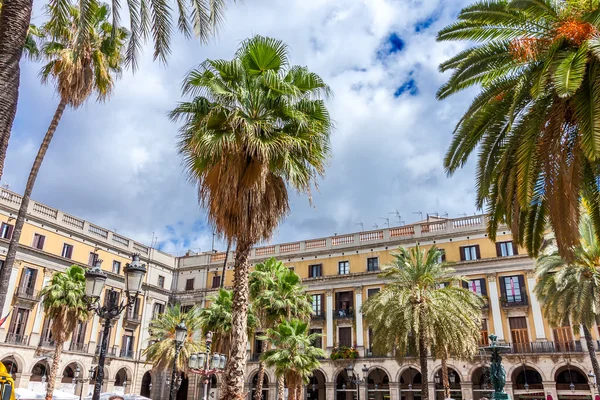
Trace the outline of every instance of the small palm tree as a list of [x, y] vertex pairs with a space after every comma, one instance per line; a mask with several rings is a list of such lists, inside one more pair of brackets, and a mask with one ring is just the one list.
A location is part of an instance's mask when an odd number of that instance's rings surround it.
[[64, 343], [75, 329], [80, 321], [86, 321], [89, 317], [88, 307], [84, 300], [85, 294], [85, 273], [84, 269], [76, 265], [72, 265], [63, 272], [54, 272], [48, 286], [43, 288], [40, 294], [43, 298], [42, 303], [46, 317], [52, 319], [52, 336], [55, 342], [55, 350], [48, 380], [46, 398], [46, 400], [52, 400], [57, 373], [61, 358]]
[[[302, 389], [315, 369], [321, 365], [319, 359], [325, 357], [325, 353], [321, 348], [317, 348], [312, 345], [319, 336], [318, 334], [309, 334], [309, 323], [296, 319], [289, 321], [284, 321], [274, 328], [270, 328], [261, 339], [269, 342], [275, 349], [265, 351], [261, 358], [268, 367], [274, 367], [275, 373], [278, 377], [284, 377], [288, 387], [288, 400], [299, 400], [303, 399]], [[283, 385], [278, 385], [278, 399], [283, 399]]]
[[[42, 83], [53, 81], [60, 97], [60, 101], [33, 163], [25, 188], [7, 253], [5, 264], [0, 271], [0, 282], [6, 282], [14, 263], [22, 230], [26, 217], [31, 194], [39, 171], [47, 151], [66, 107], [78, 108], [95, 92], [99, 101], [104, 101], [111, 93], [115, 78], [120, 75], [123, 58], [123, 51], [128, 34], [120, 28], [113, 35], [113, 27], [108, 21], [110, 10], [108, 5], [92, 1], [86, 11], [92, 13], [93, 17], [88, 20], [86, 26], [81, 26], [81, 10], [73, 6], [68, 7], [69, 13], [68, 23], [61, 24], [52, 19], [40, 28], [46, 39], [42, 46], [42, 55], [48, 62], [40, 72]], [[0, 304], [4, 304], [7, 288], [5, 284], [0, 284]], [[80, 42], [80, 30], [87, 30], [86, 41]], [[52, 14], [57, 4], [48, 5], [48, 13]]]
[[[249, 277], [250, 297], [262, 329], [272, 328], [283, 321], [294, 318], [308, 321], [312, 312], [312, 305], [300, 278], [295, 272], [290, 270], [279, 260], [271, 258], [262, 263], [257, 264]], [[265, 362], [261, 359], [259, 363], [255, 400], [262, 400], [262, 387], [265, 369]], [[267, 350], [268, 341], [262, 341], [262, 354]], [[278, 383], [283, 387], [283, 375]]]
[[249, 301], [248, 275], [249, 267], [248, 259], [252, 245], [270, 237], [281, 220], [289, 211], [288, 186], [303, 192], [310, 192], [311, 187], [324, 172], [329, 152], [329, 136], [332, 126], [329, 115], [322, 98], [329, 93], [329, 88], [319, 76], [300, 66], [289, 67], [288, 48], [283, 42], [270, 38], [255, 36], [241, 44], [233, 60], [207, 60], [185, 78], [182, 94], [195, 97], [178, 105], [171, 115], [174, 120], [182, 120], [180, 151], [191, 180], [198, 185], [199, 198], [217, 232], [236, 243], [235, 251], [231, 354], [224, 378], [226, 384], [223, 399], [235, 399], [243, 396], [244, 376], [246, 362], [247, 330], [247, 313]]
[[558, 327], [563, 325], [568, 320], [577, 334], [582, 326], [584, 337], [586, 341], [593, 369], [595, 376], [600, 376], [600, 368], [594, 348], [593, 338], [590, 330], [596, 322], [596, 318], [600, 313], [600, 272], [597, 268], [600, 264], [600, 245], [589, 215], [583, 214], [580, 223], [580, 244], [575, 248], [573, 260], [568, 262], [556, 252], [538, 257], [536, 267], [538, 278], [534, 291], [541, 303], [544, 315], [552, 326]]
[[385, 267], [379, 277], [389, 281], [382, 290], [363, 304], [362, 311], [366, 322], [374, 332], [373, 345], [374, 350], [383, 354], [395, 351], [396, 357], [401, 359], [410, 352], [415, 351], [419, 355], [422, 379], [421, 396], [423, 400], [429, 400], [427, 376], [428, 372], [427, 360], [428, 349], [434, 348], [434, 355], [440, 355], [444, 361], [448, 356], [467, 356], [476, 351], [481, 321], [481, 307], [483, 303], [478, 295], [459, 286], [464, 279], [453, 274], [454, 270], [438, 262], [442, 253], [434, 246], [428, 250], [423, 250], [418, 245], [411, 249], [400, 247], [397, 253], [393, 253], [394, 259], [391, 265]]
[[551, 1], [492, 0], [477, 2], [463, 9], [458, 16], [458, 21], [441, 30], [438, 35], [438, 40], [476, 43], [439, 66], [442, 71], [454, 71], [448, 81], [437, 93], [440, 100], [474, 86], [481, 90], [456, 126], [444, 163], [450, 175], [463, 165], [477, 148], [478, 168], [476, 175], [477, 204], [480, 208], [487, 207], [490, 215], [489, 234], [494, 240], [499, 223], [507, 222], [519, 244], [525, 244], [530, 254], [537, 256], [549, 220], [555, 233], [561, 255], [570, 256], [578, 241], [579, 202], [582, 195], [590, 202], [596, 232], [600, 235], [600, 197], [596, 181], [600, 173], [597, 162], [600, 158], [600, 114], [597, 106], [600, 100], [597, 84], [600, 78], [600, 5], [598, 1], [559, 0]]
[[170, 369], [173, 364], [175, 353], [175, 329], [177, 325], [183, 322], [187, 328], [187, 336], [181, 348], [176, 364], [178, 370], [183, 371], [187, 369], [189, 358], [191, 354], [196, 353], [204, 349], [203, 344], [194, 338], [194, 334], [200, 331], [201, 327], [200, 309], [193, 308], [187, 312], [182, 312], [180, 304], [174, 306], [170, 307], [156, 319], [151, 321], [150, 336], [149, 340], [151, 344], [144, 350], [147, 360], [152, 363], [154, 367], [160, 370], [165, 370]]

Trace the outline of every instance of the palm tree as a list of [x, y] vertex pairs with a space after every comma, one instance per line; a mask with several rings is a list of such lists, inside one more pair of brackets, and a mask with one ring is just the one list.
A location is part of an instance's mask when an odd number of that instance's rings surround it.
[[479, 1], [461, 10], [458, 21], [439, 31], [438, 40], [459, 40], [477, 43], [440, 65], [441, 71], [454, 71], [447, 83], [438, 91], [438, 98], [442, 99], [473, 86], [479, 86], [481, 90], [458, 123], [444, 162], [447, 172], [451, 174], [464, 164], [475, 149], [479, 149], [476, 179], [478, 208], [487, 207], [490, 215], [489, 230], [490, 239], [495, 239], [498, 225], [505, 222], [510, 226], [516, 240], [534, 256], [538, 254], [547, 221], [553, 225], [560, 253], [569, 258], [578, 242], [579, 201], [582, 195], [590, 202], [592, 219], [598, 235], [600, 231], [600, 195], [595, 181], [600, 174], [600, 93], [597, 89], [600, 78], [600, 38], [596, 35], [600, 27], [600, 6], [598, 0], [586, 1], [559, 0], [553, 1], [510, 0]]
[[[303, 399], [302, 391], [303, 385], [307, 383], [314, 370], [320, 366], [319, 359], [326, 355], [322, 349], [312, 346], [320, 334], [309, 334], [309, 323], [296, 319], [289, 321], [284, 321], [274, 328], [269, 328], [265, 336], [260, 339], [270, 342], [274, 349], [265, 351], [261, 358], [268, 367], [274, 367], [277, 377], [284, 377], [288, 385], [288, 400], [298, 400]], [[283, 399], [283, 385], [279, 385], [278, 399]]]
[[183, 95], [195, 96], [192, 100], [181, 103], [171, 114], [172, 120], [182, 120], [180, 151], [191, 180], [198, 185], [199, 201], [207, 210], [208, 217], [218, 233], [236, 243], [234, 269], [234, 287], [231, 354], [225, 374], [226, 386], [223, 398], [234, 399], [242, 396], [247, 344], [246, 317], [249, 300], [248, 277], [248, 257], [252, 246], [269, 237], [282, 218], [288, 213], [288, 185], [302, 192], [309, 192], [316, 179], [323, 174], [329, 151], [329, 137], [332, 126], [327, 109], [321, 97], [329, 93], [329, 88], [319, 76], [300, 66], [289, 67], [288, 48], [283, 42], [270, 38], [256, 36], [242, 42], [233, 60], [207, 60], [197, 69], [191, 71], [184, 81]]
[[[60, 101], [33, 163], [22, 199], [7, 253], [5, 265], [0, 270], [0, 282], [7, 282], [15, 259], [22, 230], [26, 217], [31, 194], [41, 165], [64, 111], [67, 106], [77, 109], [95, 92], [99, 101], [104, 101], [110, 96], [114, 83], [114, 76], [120, 75], [123, 58], [123, 50], [126, 44], [127, 33], [120, 28], [114, 35], [112, 26], [108, 21], [110, 10], [108, 5], [93, 2], [89, 4], [94, 17], [89, 19], [90, 26], [80, 27], [81, 10], [75, 7], [69, 7], [70, 17], [68, 26], [51, 19], [40, 28], [47, 40], [42, 47], [43, 57], [49, 61], [40, 71], [42, 83], [53, 82], [60, 97]], [[4, 284], [0, 284], [0, 304], [4, 304], [8, 287]], [[80, 29], [88, 29], [87, 38], [82, 44], [78, 41]], [[48, 6], [48, 12], [51, 16], [58, 5]]]
[[[0, 178], [1, 178], [9, 139], [17, 107], [20, 78], [19, 60], [26, 44], [31, 19], [32, 7], [32, 0], [11, 0], [2, 5], [0, 16]], [[170, 45], [175, 14], [168, 2], [151, 0], [129, 0], [125, 3], [129, 18], [127, 25], [131, 33], [131, 37], [127, 51], [127, 61], [136, 69], [136, 59], [146, 39], [152, 37], [154, 44], [154, 58], [165, 62], [170, 52]], [[212, 37], [218, 26], [222, 24], [227, 2], [223, 0], [177, 0], [177, 28], [188, 38], [194, 33], [204, 44]], [[71, 19], [69, 9], [73, 2], [72, 0], [48, 0], [48, 5], [53, 5], [52, 18], [60, 25], [67, 26]], [[85, 11], [81, 13], [80, 26], [91, 26], [94, 22], [94, 4], [98, 0], [78, 0], [77, 4]], [[112, 24], [116, 30], [122, 26], [120, 15], [123, 7], [120, 1], [113, 1]], [[85, 42], [87, 34], [86, 30], [82, 30], [77, 41]]]
[[86, 321], [89, 317], [89, 313], [87, 305], [84, 300], [85, 290], [85, 276], [84, 269], [76, 265], [72, 265], [63, 272], [54, 272], [48, 286], [43, 288], [40, 294], [43, 298], [42, 303], [47, 318], [52, 318], [52, 336], [55, 342], [55, 350], [49, 376], [47, 385], [46, 400], [51, 400], [53, 397], [54, 388], [62, 353], [64, 343], [75, 329], [80, 321]]
[[379, 293], [371, 297], [363, 304], [362, 311], [366, 322], [372, 329], [374, 336], [372, 344], [374, 351], [384, 354], [395, 351], [396, 357], [401, 359], [410, 352], [415, 351], [419, 354], [422, 380], [421, 389], [421, 399], [429, 400], [427, 358], [429, 347], [434, 349], [433, 355], [441, 355], [443, 361], [449, 356], [466, 356], [476, 350], [481, 321], [481, 310], [482, 302], [478, 295], [460, 286], [463, 278], [453, 275], [453, 269], [439, 263], [441, 251], [434, 246], [426, 251], [417, 246], [411, 249], [400, 247], [397, 253], [393, 253], [394, 261], [378, 276], [389, 281]]
[[[312, 305], [299, 276], [288, 268], [279, 260], [271, 258], [262, 263], [257, 264], [249, 276], [250, 297], [262, 329], [269, 329], [284, 321], [294, 318], [308, 321], [312, 312]], [[265, 362], [261, 359], [259, 363], [255, 400], [262, 400], [262, 387], [265, 370]], [[262, 341], [262, 354], [267, 350], [267, 341]], [[279, 386], [283, 386], [283, 375], [280, 379]]]
[[575, 248], [573, 260], [568, 262], [556, 252], [540, 256], [536, 262], [538, 278], [534, 291], [541, 303], [544, 315], [552, 326], [560, 327], [568, 320], [577, 334], [582, 326], [584, 337], [586, 341], [593, 369], [595, 376], [600, 376], [600, 368], [594, 348], [593, 339], [590, 330], [596, 322], [596, 318], [600, 313], [600, 273], [598, 269], [600, 262], [600, 244], [589, 214], [583, 214], [580, 223], [580, 244]]

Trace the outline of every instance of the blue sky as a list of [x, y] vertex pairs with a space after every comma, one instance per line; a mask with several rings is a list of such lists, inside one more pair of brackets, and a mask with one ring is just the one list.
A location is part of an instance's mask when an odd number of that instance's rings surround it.
[[[418, 212], [446, 214], [452, 217], [475, 213], [472, 164], [449, 179], [443, 171], [442, 162], [454, 126], [469, 102], [470, 92], [438, 103], [434, 94], [446, 77], [438, 72], [437, 65], [465, 47], [463, 43], [436, 43], [435, 33], [454, 19], [466, 1], [403, 0], [249, 0], [231, 5], [219, 34], [207, 47], [176, 34], [168, 67], [151, 60], [151, 48], [147, 47], [136, 74], [126, 71], [116, 85], [113, 97], [106, 103], [89, 102], [79, 109], [66, 111], [42, 167], [33, 198], [149, 244], [155, 236], [161, 248], [179, 255], [188, 249], [205, 251], [211, 248], [212, 232], [197, 202], [195, 188], [186, 180], [175, 147], [178, 126], [167, 119], [167, 113], [181, 100], [180, 83], [185, 73], [207, 58], [231, 58], [240, 41], [255, 34], [280, 38], [290, 45], [291, 63], [303, 65], [320, 74], [336, 93], [327, 103], [337, 128], [332, 137], [332, 156], [326, 177], [320, 182], [312, 208], [306, 197], [291, 193], [292, 212], [275, 233], [272, 242], [291, 241], [383, 226], [398, 223], [392, 212], [398, 211], [406, 223], [418, 220]], [[21, 94], [17, 117], [10, 143], [3, 183], [21, 193], [32, 161], [58, 101], [51, 86], [41, 86], [37, 75], [40, 65], [23, 60]], [[33, 21], [39, 23], [43, 19], [38, 14]], [[217, 240], [217, 248], [225, 245]]]

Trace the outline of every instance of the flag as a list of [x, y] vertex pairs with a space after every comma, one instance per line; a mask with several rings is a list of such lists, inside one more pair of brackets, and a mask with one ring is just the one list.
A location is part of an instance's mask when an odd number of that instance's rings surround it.
[[13, 309], [14, 308], [11, 308], [8, 313], [7, 315], [0, 319], [0, 327], [1, 327], [10, 315]]

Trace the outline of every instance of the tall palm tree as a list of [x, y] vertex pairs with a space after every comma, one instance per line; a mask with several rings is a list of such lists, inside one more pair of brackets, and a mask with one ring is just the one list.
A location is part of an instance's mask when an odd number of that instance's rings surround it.
[[[42, 46], [43, 57], [48, 61], [40, 71], [42, 83], [53, 82], [60, 97], [59, 103], [33, 163], [23, 195], [7, 253], [6, 261], [0, 271], [0, 304], [4, 304], [8, 287], [4, 282], [8, 282], [11, 270], [14, 263], [22, 230], [26, 217], [31, 194], [44, 158], [64, 111], [67, 105], [76, 110], [95, 92], [99, 101], [104, 101], [110, 96], [115, 78], [120, 74], [127, 37], [127, 33], [120, 28], [114, 35], [113, 27], [108, 21], [110, 10], [108, 5], [97, 2], [91, 2], [87, 11], [93, 14], [89, 25], [81, 26], [81, 10], [76, 7], [69, 7], [69, 23], [60, 23], [52, 18], [40, 28], [46, 39]], [[80, 43], [79, 38], [81, 29], [88, 30], [86, 40]], [[48, 7], [48, 13], [52, 15], [57, 4]]]
[[385, 354], [393, 351], [400, 360], [409, 352], [416, 351], [419, 356], [422, 380], [421, 389], [421, 400], [429, 400], [427, 356], [429, 348], [438, 349], [433, 355], [443, 355], [442, 360], [452, 355], [462, 355], [463, 350], [475, 351], [479, 334], [482, 302], [478, 295], [460, 286], [463, 278], [453, 275], [454, 270], [438, 262], [442, 252], [434, 246], [426, 251], [417, 246], [411, 249], [401, 247], [393, 254], [394, 260], [390, 265], [385, 267], [379, 277], [388, 281], [382, 290], [363, 304], [362, 311], [366, 322], [373, 331], [373, 347], [375, 351]]
[[[113, 1], [112, 22], [115, 29], [122, 27], [120, 15], [123, 7], [128, 12], [130, 18], [126, 24], [132, 34], [127, 51], [127, 60], [135, 70], [137, 57], [146, 39], [150, 36], [154, 43], [154, 58], [165, 62], [170, 52], [170, 45], [173, 28], [173, 19], [177, 15], [177, 29], [189, 38], [193, 34], [205, 43], [212, 37], [216, 29], [223, 21], [227, 2], [223, 0], [177, 0], [176, 13], [168, 2], [152, 0], [129, 0], [122, 6], [120, 1]], [[30, 25], [33, 1], [29, 0], [1, 0], [2, 8], [0, 15], [0, 178], [1, 178], [9, 139], [17, 107], [20, 78], [19, 60], [27, 41], [28, 29]], [[48, 0], [46, 4], [54, 6], [52, 18], [60, 24], [65, 25], [71, 20], [69, 9], [74, 0]], [[77, 4], [81, 7], [80, 26], [91, 26], [94, 22], [93, 12], [95, 0], [78, 0]], [[82, 30], [78, 40], [82, 42], [86, 40], [87, 31]]]
[[[289, 320], [293, 318], [308, 321], [312, 312], [312, 305], [300, 278], [295, 272], [290, 270], [279, 260], [271, 258], [262, 263], [257, 264], [249, 276], [250, 297], [262, 329], [272, 328], [285, 320]], [[255, 400], [262, 400], [262, 388], [265, 370], [265, 362], [261, 359], [259, 363]], [[269, 342], [262, 340], [262, 354], [266, 351]], [[283, 387], [283, 377], [281, 375], [279, 384]]]
[[289, 67], [287, 46], [279, 40], [259, 36], [243, 41], [233, 60], [207, 60], [184, 79], [183, 95], [195, 96], [192, 100], [181, 103], [171, 114], [172, 120], [182, 120], [180, 149], [191, 181], [198, 185], [199, 202], [207, 209], [208, 218], [220, 234], [236, 243], [234, 269], [234, 287], [231, 354], [225, 374], [226, 388], [222, 398], [233, 399], [242, 397], [247, 344], [246, 317], [249, 299], [248, 278], [248, 257], [252, 246], [269, 237], [282, 218], [288, 213], [288, 185], [302, 192], [310, 192], [311, 186], [324, 172], [329, 150], [329, 137], [332, 124], [321, 96], [329, 94], [329, 88], [319, 76], [300, 66]]
[[[288, 385], [288, 400], [303, 400], [303, 387], [308, 381], [314, 370], [320, 366], [319, 359], [325, 357], [325, 352], [320, 348], [314, 347], [313, 344], [320, 334], [309, 334], [309, 323], [296, 319], [280, 323], [274, 328], [269, 328], [266, 333], [261, 339], [269, 342], [275, 349], [265, 351], [261, 358], [268, 367], [274, 367], [275, 373], [278, 377], [284, 377]], [[282, 399], [283, 386], [279, 384], [279, 392], [278, 399]]]
[[84, 269], [76, 265], [72, 265], [63, 272], [55, 272], [52, 276], [48, 286], [44, 287], [40, 294], [43, 298], [42, 303], [46, 317], [52, 319], [52, 336], [55, 342], [55, 350], [49, 376], [47, 385], [46, 400], [52, 400], [53, 396], [54, 388], [62, 353], [64, 343], [75, 329], [80, 321], [86, 321], [89, 317], [89, 313], [87, 305], [84, 300], [85, 290], [85, 273]]
[[541, 303], [544, 315], [552, 326], [558, 327], [569, 321], [575, 332], [579, 334], [580, 326], [582, 327], [594, 373], [597, 377], [600, 376], [600, 368], [594, 347], [594, 343], [590, 330], [596, 322], [596, 318], [600, 313], [600, 272], [597, 268], [600, 264], [600, 244], [589, 214], [583, 214], [580, 223], [580, 241], [574, 252], [574, 257], [570, 262], [561, 257], [557, 252], [540, 256], [536, 262], [536, 267], [538, 278], [534, 291]]
[[444, 162], [447, 172], [451, 174], [464, 164], [475, 149], [479, 149], [476, 179], [478, 208], [487, 207], [490, 214], [489, 235], [494, 240], [499, 223], [507, 222], [514, 236], [534, 257], [538, 254], [547, 221], [552, 225], [561, 254], [569, 258], [578, 242], [579, 202], [582, 195], [590, 202], [595, 231], [600, 233], [600, 195], [595, 181], [600, 174], [600, 90], [600, 39], [597, 34], [600, 27], [600, 6], [598, 0], [586, 1], [562, 0], [492, 0], [478, 2], [460, 11], [458, 21], [439, 31], [438, 41], [458, 40], [477, 43], [440, 65], [441, 71], [454, 71], [447, 83], [438, 91], [438, 98], [442, 99], [473, 86], [480, 87], [480, 91], [458, 123]]

